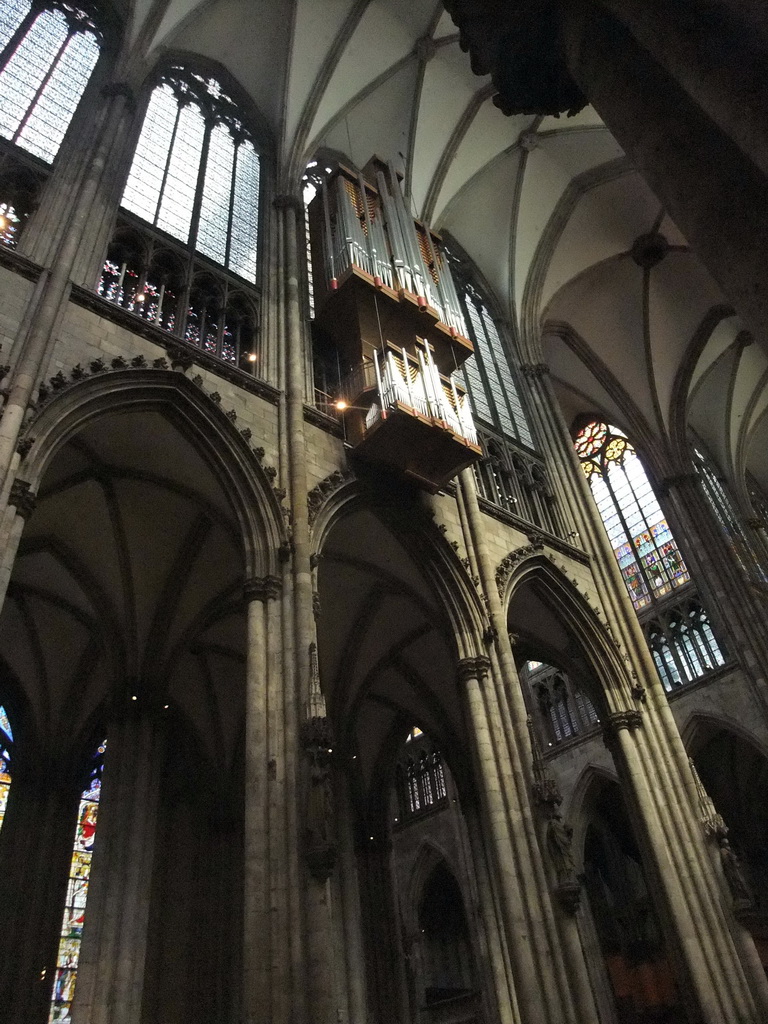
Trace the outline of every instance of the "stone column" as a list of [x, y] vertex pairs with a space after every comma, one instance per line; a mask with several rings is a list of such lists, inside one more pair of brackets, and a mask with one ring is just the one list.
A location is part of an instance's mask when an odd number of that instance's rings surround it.
[[[704, 853], [700, 835], [693, 831], [683, 839], [679, 832], [687, 831], [689, 804], [683, 809], [681, 804], [688, 794], [673, 795], [668, 791], [669, 763], [665, 764], [664, 752], [658, 748], [651, 718], [636, 711], [612, 712], [605, 725], [606, 741], [614, 756], [640, 847], [644, 855], [671, 951], [677, 951], [678, 979], [684, 999], [697, 1006], [702, 1020], [711, 1024], [728, 1020], [756, 1023], [765, 1018], [755, 1003], [724, 918]], [[673, 819], [682, 809], [684, 819], [675, 830]]]
[[8, 475], [13, 471], [15, 450], [24, 418], [38, 382], [41, 371], [55, 341], [55, 328], [62, 309], [69, 296], [70, 281], [80, 242], [87, 228], [105, 164], [116, 136], [120, 133], [126, 97], [120, 93], [106, 98], [94, 125], [94, 136], [97, 140], [75, 196], [66, 230], [36, 293], [37, 301], [20, 327], [15, 349], [16, 361], [8, 382], [8, 396], [0, 423], [0, 494], [5, 486]]
[[[676, 78], [681, 55], [694, 44], [675, 44], [675, 18], [669, 26], [669, 5], [650, 5], [618, 0], [614, 4], [631, 23], [638, 37], [600, 0], [576, 0], [560, 6], [566, 65], [581, 93], [589, 100], [676, 223], [709, 272], [764, 347], [768, 345], [768, 224], [754, 212], [768, 207], [768, 177], [710, 117], [698, 103]], [[668, 46], [675, 50], [675, 74], [671, 74], [654, 57]], [[741, 50], [729, 49], [723, 59], [729, 66], [729, 92]], [[652, 54], [641, 44], [653, 36], [657, 41]], [[637, 14], [639, 8], [655, 7], [660, 16], [654, 20], [652, 12]]]
[[409, 1001], [404, 966], [405, 961], [391, 872], [391, 841], [386, 836], [358, 833], [358, 862], [360, 873], [363, 927], [365, 934], [365, 951], [367, 963], [367, 986], [371, 1019], [378, 1024], [409, 1024]]
[[366, 970], [362, 926], [362, 912], [357, 863], [355, 852], [355, 832], [354, 813], [347, 772], [336, 771], [337, 812], [336, 817], [339, 852], [338, 880], [341, 900], [341, 928], [346, 980], [348, 1014], [347, 1021], [351, 1024], [368, 1021], [366, 986]]
[[[701, 1003], [706, 1020], [760, 1020], [766, 1012], [760, 991], [750, 989], [721, 906], [718, 883], [705, 847], [696, 814], [697, 791], [680, 735], [583, 472], [580, 468], [546, 367], [541, 363], [525, 369], [536, 397], [542, 440], [559, 469], [557, 476], [584, 548], [590, 554], [592, 569], [612, 639], [628, 679], [604, 679], [611, 716], [610, 730], [616, 734], [615, 755], [640, 845], [658, 877], [665, 876], [658, 886], [660, 894], [668, 887], [672, 910], [661, 910], [673, 949], [688, 943], [692, 952], [680, 955], [688, 973], [684, 983], [690, 999]], [[721, 998], [725, 1008], [717, 1007]]]
[[[548, 897], [540, 878], [541, 862], [535, 867], [529, 859], [531, 855], [523, 810], [511, 776], [509, 759], [503, 734], [502, 713], [493, 685], [490, 660], [484, 657], [464, 659], [459, 666], [459, 682], [469, 732], [472, 739], [476, 778], [482, 801], [484, 833], [494, 871], [494, 877], [512, 968], [514, 987], [522, 1021], [576, 1021], [574, 1001], [557, 972], [562, 969], [562, 951], [551, 946], [553, 922], [545, 919]], [[587, 1019], [597, 1020], [595, 1012]]]
[[25, 523], [33, 513], [36, 506], [36, 497], [27, 482], [15, 478], [9, 489], [7, 504], [4, 511], [0, 516], [0, 612], [3, 607]]
[[68, 875], [75, 833], [79, 793], [77, 781], [39, 752], [26, 759], [20, 749], [13, 765], [13, 774], [6, 814], [0, 834], [0, 928], [6, 953], [0, 958], [0, 1004], [6, 1024], [47, 1024]]
[[129, 701], [110, 726], [84, 929], [72, 1015], [74, 1024], [141, 1024], [150, 904], [152, 890], [158, 802], [161, 778], [164, 728], [158, 712], [140, 708], [137, 702]]
[[636, 40], [669, 75], [674, 78], [725, 135], [729, 136], [744, 154], [748, 155], [764, 175], [768, 175], [768, 138], [765, 131], [765, 111], [768, 107], [768, 85], [764, 71], [768, 42], [767, 27], [762, 17], [762, 34], [757, 7], [749, 12], [737, 2], [729, 0], [689, 0], [683, 5], [670, 4], [662, 0], [602, 0], [603, 4], [629, 29]]
[[[584, 985], [574, 986], [573, 970], [586, 972], [585, 965], [571, 965], [571, 977], [566, 967], [561, 938], [556, 922], [531, 805], [531, 749], [527, 726], [527, 711], [516, 670], [505, 617], [496, 583], [495, 570], [486, 547], [485, 534], [472, 473], [464, 470], [461, 477], [464, 517], [467, 527], [467, 547], [472, 549], [489, 615], [489, 624], [486, 634], [491, 666], [483, 690], [489, 703], [485, 713], [492, 728], [492, 748], [505, 814], [510, 815], [507, 836], [513, 840], [504, 857], [512, 857], [508, 867], [495, 864], [500, 877], [509, 872], [518, 876], [523, 895], [514, 897], [525, 902], [521, 909], [507, 903], [507, 935], [521, 1013], [548, 1012], [559, 1022], [573, 1019]], [[516, 942], [514, 936], [524, 919], [524, 928], [534, 951], [534, 965], [551, 960], [553, 968], [534, 982], [536, 971], [520, 963], [514, 968]], [[519, 977], [530, 989], [527, 995], [520, 988]], [[476, 727], [473, 718], [470, 731]]]
[[270, 815], [269, 811], [271, 774], [270, 743], [270, 720], [268, 712], [269, 681], [278, 666], [269, 664], [267, 637], [277, 626], [271, 604], [280, 594], [280, 582], [277, 578], [268, 577], [249, 581], [245, 589], [247, 604], [247, 645], [246, 690], [244, 880], [244, 948], [243, 1016], [247, 1024], [263, 1024], [272, 1020], [270, 990], [270, 951], [277, 936], [271, 932], [271, 898], [269, 845]]

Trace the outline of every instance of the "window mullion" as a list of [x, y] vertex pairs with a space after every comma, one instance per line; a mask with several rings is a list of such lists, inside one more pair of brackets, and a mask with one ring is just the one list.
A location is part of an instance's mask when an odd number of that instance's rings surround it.
[[35, 109], [53, 74], [71, 41], [75, 33], [71, 28], [66, 38], [63, 42], [53, 60], [50, 64], [34, 96], [11, 139], [15, 145]]
[[[624, 532], [626, 540], [629, 544], [632, 551], [635, 563], [638, 567], [641, 576], [646, 586], [650, 598], [653, 600], [653, 591], [641, 561], [637, 556], [632, 536], [625, 518], [623, 509], [617, 498], [611, 482], [607, 466], [601, 465], [601, 474], [605, 482]], [[623, 466], [619, 466], [619, 468], [629, 483], [627, 475]], [[642, 520], [646, 521], [644, 515]]]
[[468, 311], [468, 303], [472, 302], [477, 312], [479, 321], [484, 331], [484, 325], [480, 309], [471, 297], [464, 294], [467, 315], [466, 317], [468, 329], [473, 335], [472, 339], [475, 345], [475, 354], [476, 363], [486, 396], [486, 400], [491, 410], [494, 420], [494, 426], [503, 433], [499, 412], [490, 385], [487, 369], [484, 364], [480, 349], [479, 339], [475, 336], [476, 330]]
[[44, 11], [34, 4], [33, 5], [16, 30], [0, 55], [0, 70], [4, 70], [6, 65], [19, 47], [36, 20]]
[[237, 177], [238, 162], [242, 141], [235, 143], [233, 156], [228, 215], [224, 265], [227, 268], [229, 268], [232, 237], [232, 229], [234, 218], [234, 211], [235, 193]]
[[172, 157], [182, 110], [182, 104], [178, 102], [176, 116], [167, 155], [154, 216], [151, 222], [153, 226], [157, 226], [157, 224], [163, 200]]
[[215, 117], [207, 116], [197, 181], [189, 234], [189, 245], [193, 254], [196, 250], [200, 221], [200, 217], [210, 145], [210, 140], [215, 121]]
[[[480, 310], [480, 316], [489, 350], [490, 351], [506, 410], [513, 428], [516, 440], [520, 442], [519, 430], [516, 416], [514, 413], [503, 385], [503, 376], [499, 364], [500, 355], [506, 358], [506, 352], [499, 352], [494, 344], [488, 331], [486, 321], [490, 317], [488, 311], [484, 308]], [[501, 338], [498, 332], [498, 328], [494, 322], [494, 327], [501, 344]]]

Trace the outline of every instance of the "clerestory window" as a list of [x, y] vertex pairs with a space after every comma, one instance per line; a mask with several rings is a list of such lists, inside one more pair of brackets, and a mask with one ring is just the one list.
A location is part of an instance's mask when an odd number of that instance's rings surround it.
[[614, 426], [595, 419], [581, 430], [574, 441], [575, 448], [588, 481], [630, 597], [637, 613], [664, 688], [670, 690], [701, 677], [725, 664], [725, 652], [715, 636], [706, 611], [689, 584], [690, 574], [636, 451], [624, 433]]
[[25, 0], [6, 0], [0, 11], [0, 97], [0, 135], [48, 163], [53, 161], [98, 59], [100, 48], [99, 33], [89, 13], [79, 6], [54, 0], [41, 4]]
[[726, 484], [720, 475], [714, 462], [701, 445], [692, 445], [692, 453], [694, 466], [703, 486], [704, 493], [727, 543], [733, 552], [744, 574], [755, 582], [764, 583], [768, 580], [758, 549], [758, 545], [749, 537], [741, 514], [730, 495]]
[[652, 598], [659, 598], [688, 582], [690, 575], [635, 449], [621, 430], [603, 422], [594, 421], [582, 429], [575, 439], [575, 448], [607, 531], [627, 589], [636, 609], [640, 610], [651, 604]]
[[255, 144], [237, 106], [216, 79], [173, 65], [152, 93], [122, 200], [122, 210], [97, 289], [104, 298], [162, 330], [175, 335], [223, 361], [257, 373], [258, 295], [257, 291], [260, 160]]
[[255, 283], [257, 269], [260, 163], [256, 147], [237, 106], [215, 79], [174, 65], [152, 93], [121, 204], [142, 219], [251, 283]]
[[101, 35], [88, 4], [79, 5], [57, 0], [4, 0], [0, 6], [0, 138], [10, 146], [0, 168], [0, 244], [13, 248], [17, 245], [25, 223], [34, 208], [48, 167], [54, 160], [98, 60], [102, 43]]
[[510, 362], [495, 322], [484, 299], [473, 285], [454, 275], [460, 304], [466, 327], [466, 335], [474, 344], [474, 354], [464, 364], [463, 371], [476, 419], [484, 422], [505, 436], [529, 448], [534, 448], [533, 439]]

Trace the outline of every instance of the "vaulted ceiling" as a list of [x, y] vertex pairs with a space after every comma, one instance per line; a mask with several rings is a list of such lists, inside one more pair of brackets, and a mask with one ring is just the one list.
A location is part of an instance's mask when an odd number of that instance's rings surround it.
[[[436, 0], [136, 0], [131, 7], [130, 64], [148, 69], [168, 50], [197, 53], [223, 64], [255, 102], [275, 141], [283, 187], [295, 187], [306, 161], [325, 147], [361, 167], [373, 153], [393, 161], [404, 177], [414, 215], [449, 233], [478, 266], [500, 314], [519, 326], [524, 360], [540, 360], [539, 337], [544, 326], [546, 358], [552, 363], [567, 416], [596, 409], [669, 452], [681, 401], [686, 404], [691, 422], [728, 474], [748, 469], [768, 488], [764, 385], [768, 362], [756, 345], [745, 347], [742, 329], [714, 284], [594, 111], [589, 107], [573, 118], [504, 117], [493, 104], [490, 81], [472, 74], [453, 23]], [[638, 236], [659, 231], [671, 246], [663, 261], [651, 269], [637, 265], [629, 255]]]

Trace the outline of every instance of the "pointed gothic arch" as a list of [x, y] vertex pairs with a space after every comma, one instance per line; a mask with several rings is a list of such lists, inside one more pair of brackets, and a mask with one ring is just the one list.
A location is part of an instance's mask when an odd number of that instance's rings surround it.
[[599, 613], [577, 586], [545, 553], [534, 553], [518, 561], [503, 584], [502, 600], [511, 634], [519, 634], [520, 628], [515, 606], [525, 588], [531, 588], [539, 603], [563, 630], [563, 634], [583, 658], [583, 663], [567, 669], [580, 684], [592, 688], [590, 694], [601, 716], [614, 706], [622, 690], [628, 694], [632, 688], [625, 663], [614, 641], [601, 620]]
[[247, 576], [281, 575], [277, 551], [286, 538], [285, 524], [280, 505], [269, 480], [244, 438], [216, 402], [211, 401], [204, 391], [182, 373], [159, 369], [128, 369], [94, 374], [58, 391], [26, 428], [32, 444], [19, 477], [35, 493], [46, 470], [58, 450], [84, 427], [100, 417], [128, 411], [160, 411], [183, 436], [194, 442], [197, 451], [217, 478], [241, 528]]

